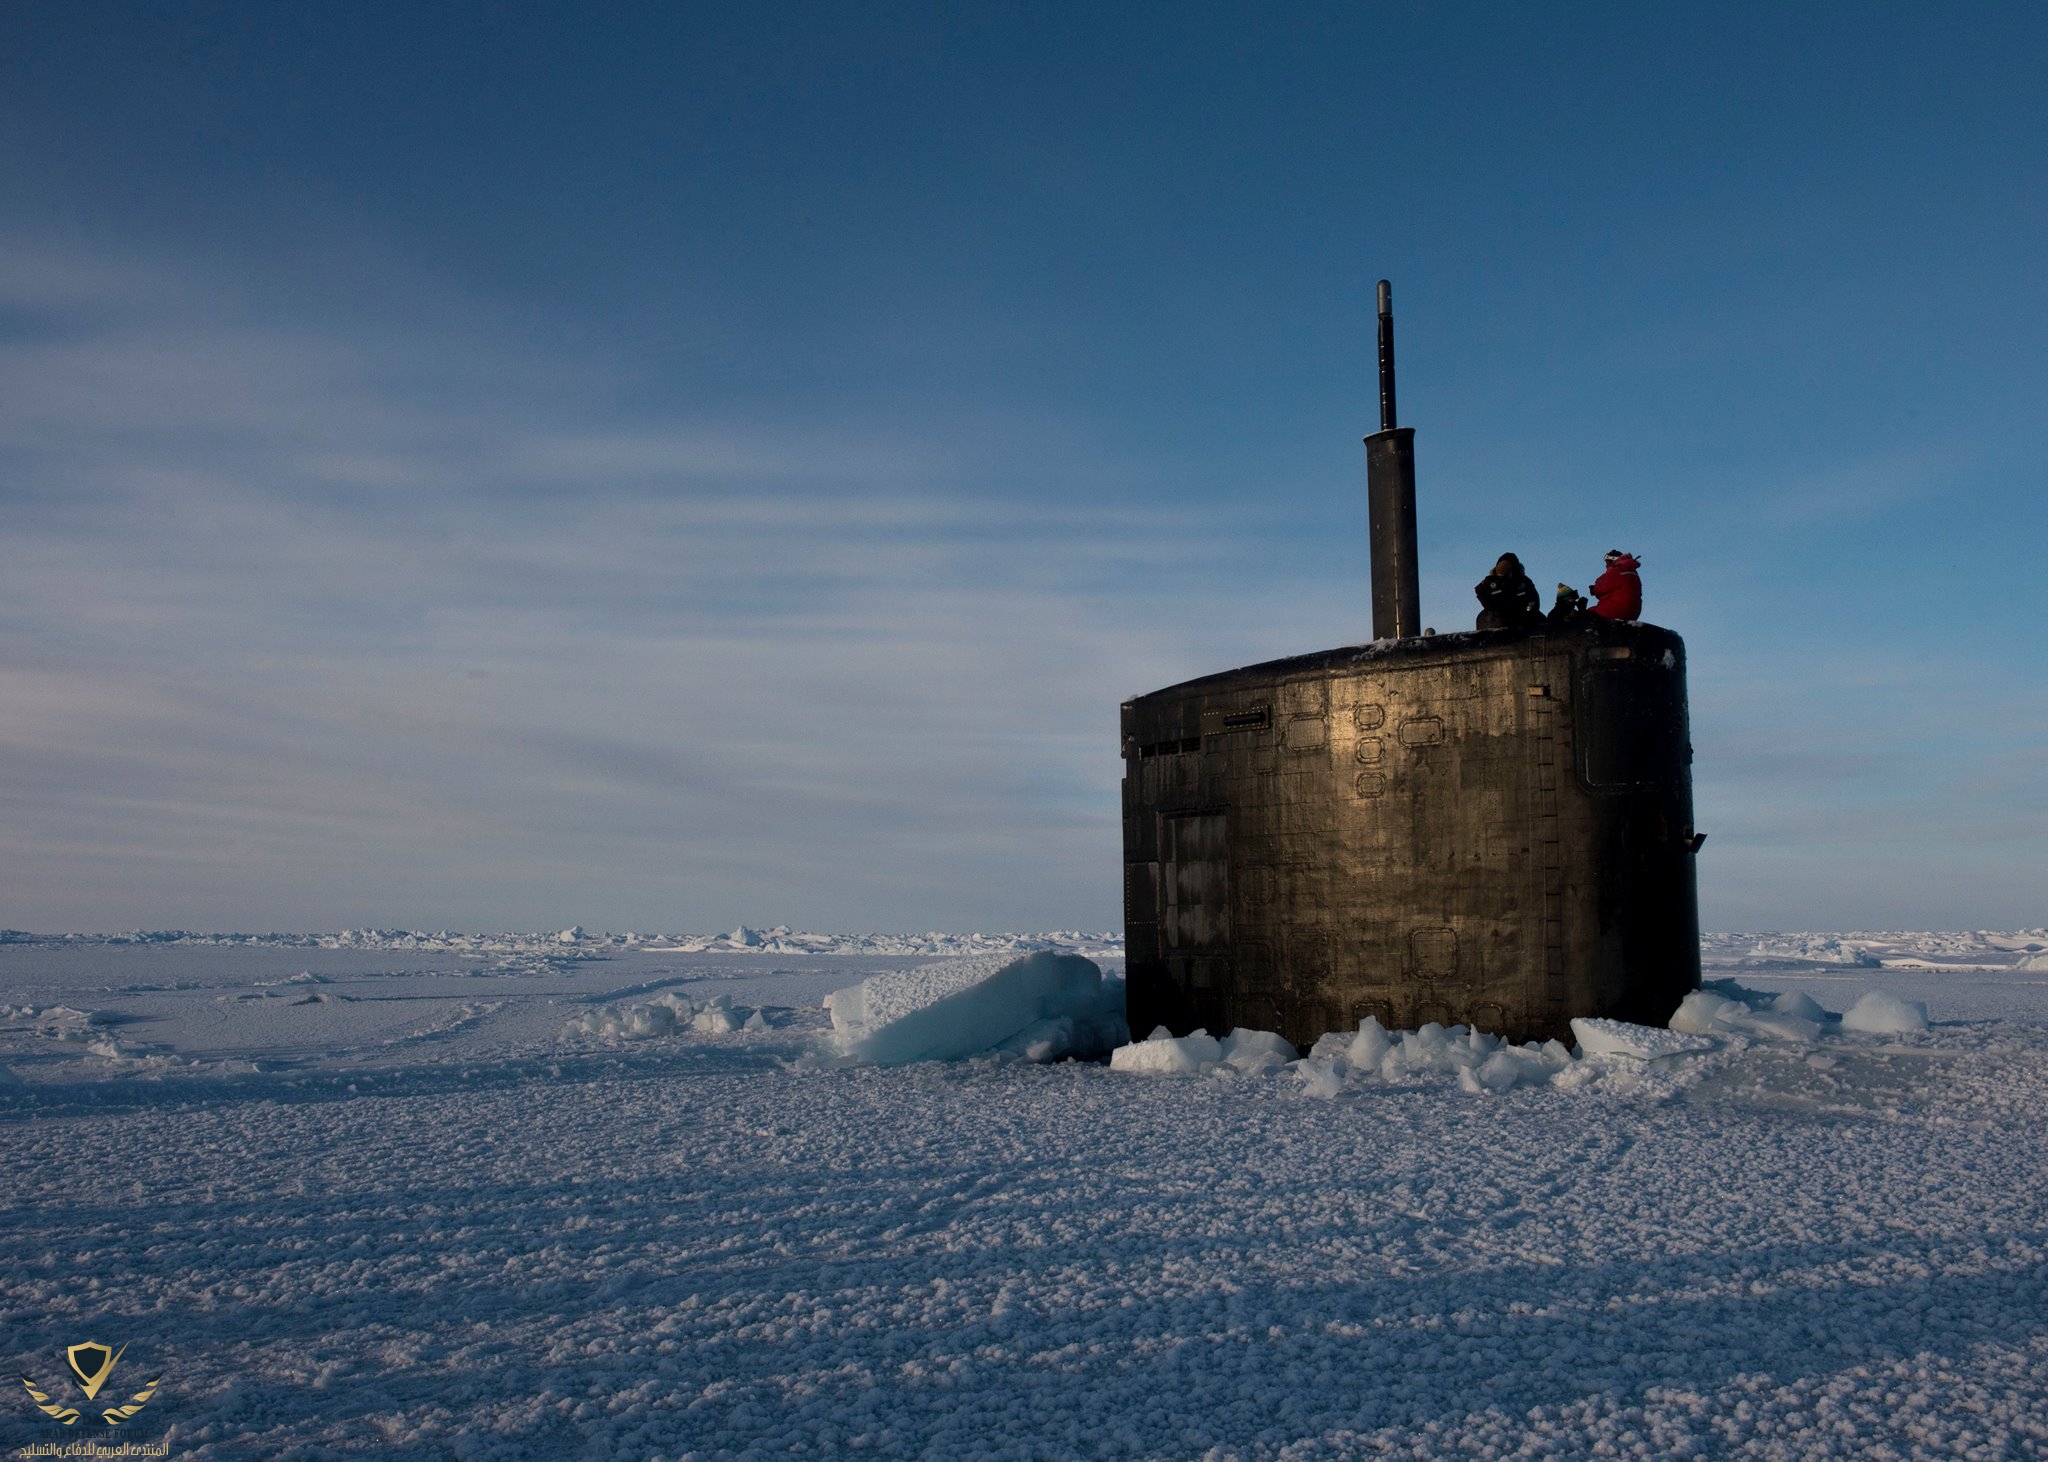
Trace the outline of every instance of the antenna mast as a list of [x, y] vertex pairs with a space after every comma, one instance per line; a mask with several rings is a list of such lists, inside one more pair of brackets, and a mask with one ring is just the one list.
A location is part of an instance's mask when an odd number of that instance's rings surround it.
[[1373, 633], [1375, 640], [1413, 637], [1420, 633], [1419, 584], [1413, 446], [1414, 429], [1397, 426], [1393, 325], [1390, 281], [1380, 280], [1377, 288], [1379, 381], [1381, 430], [1366, 437]]

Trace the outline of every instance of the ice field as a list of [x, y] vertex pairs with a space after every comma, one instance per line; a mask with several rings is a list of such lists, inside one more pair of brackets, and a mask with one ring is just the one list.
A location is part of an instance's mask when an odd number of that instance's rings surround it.
[[[945, 1063], [850, 1064], [903, 984], [871, 983], [858, 1033], [834, 1039], [825, 995], [939, 955], [1007, 956], [1064, 943], [1118, 973], [1108, 941], [914, 938], [886, 948], [782, 932], [705, 941], [362, 935], [328, 941], [0, 943], [0, 1309], [13, 1373], [60, 1381], [65, 1347], [89, 1339], [130, 1346], [108, 1393], [162, 1374], [154, 1400], [108, 1441], [169, 1442], [173, 1457], [1195, 1456], [2034, 1456], [2048, 1448], [2048, 934], [1725, 935], [1706, 942], [1711, 1005], [1697, 1028], [1633, 1036], [1651, 1055], [1521, 1052], [1454, 1033], [1342, 1034], [1302, 1061], [1245, 1037], [1211, 1059], [1037, 1064], [1013, 1052]], [[1072, 1019], [1081, 986], [1062, 975], [972, 1002], [1016, 1020]], [[89, 1434], [45, 1421], [15, 1380], [0, 1444], [71, 1443]], [[1849, 1029], [1825, 1016], [1924, 1002], [1929, 1029]]]

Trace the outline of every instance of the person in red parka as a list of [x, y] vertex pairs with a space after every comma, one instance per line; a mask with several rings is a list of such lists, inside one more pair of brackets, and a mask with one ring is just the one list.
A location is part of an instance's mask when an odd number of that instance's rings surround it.
[[1610, 550], [1605, 556], [1605, 570], [1592, 586], [1591, 591], [1596, 603], [1592, 612], [1600, 617], [1613, 620], [1633, 620], [1641, 618], [1642, 592], [1638, 573], [1639, 559], [1620, 550]]

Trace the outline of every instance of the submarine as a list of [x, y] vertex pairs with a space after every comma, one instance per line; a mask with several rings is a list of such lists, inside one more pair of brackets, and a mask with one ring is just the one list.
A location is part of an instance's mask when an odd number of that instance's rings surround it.
[[1128, 1017], [1132, 1031], [1275, 1030], [1300, 1047], [1373, 1016], [1390, 1029], [1466, 1025], [1519, 1041], [1570, 1037], [1572, 1017], [1605, 1017], [1661, 1026], [1700, 980], [1696, 871], [1685, 647], [1678, 634], [1650, 623], [1587, 618], [1507, 629], [1431, 634], [1420, 623], [1413, 428], [1397, 425], [1391, 284], [1378, 283], [1380, 430], [1365, 439], [1373, 641], [1224, 671], [1129, 699], [1120, 707]]

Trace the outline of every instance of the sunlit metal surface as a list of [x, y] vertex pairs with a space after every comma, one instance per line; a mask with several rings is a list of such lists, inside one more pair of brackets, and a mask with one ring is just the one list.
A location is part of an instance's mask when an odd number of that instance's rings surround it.
[[1661, 1024], [1700, 977], [1684, 647], [1678, 635], [1652, 625], [1600, 623], [1383, 641], [1225, 672], [1139, 697], [1122, 706], [1126, 926], [1131, 1029], [1271, 1028], [1300, 1044], [1373, 1015], [1390, 1027], [1467, 1023], [1520, 1040], [1569, 1034], [1570, 1017], [1596, 1015]]

